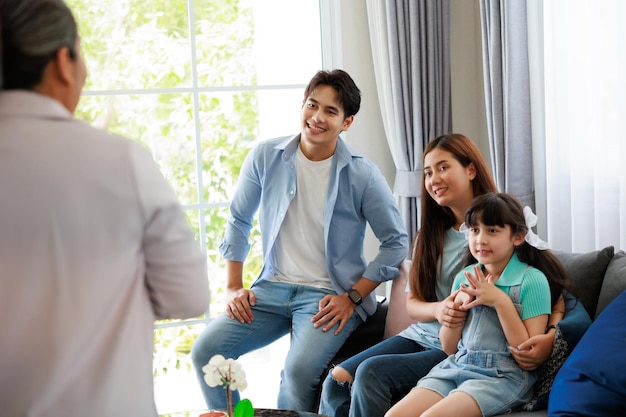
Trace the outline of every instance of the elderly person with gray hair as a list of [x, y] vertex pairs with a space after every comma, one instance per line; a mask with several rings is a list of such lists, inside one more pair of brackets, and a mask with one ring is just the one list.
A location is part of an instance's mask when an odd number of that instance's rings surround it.
[[86, 77], [75, 20], [63, 0], [1, 0], [0, 21], [2, 49], [0, 83], [0, 285], [0, 414], [4, 416], [156, 416], [152, 375], [153, 321], [162, 318], [186, 318], [201, 315], [208, 306], [208, 286], [203, 256], [175, 195], [149, 153], [136, 142], [100, 131], [73, 118]]

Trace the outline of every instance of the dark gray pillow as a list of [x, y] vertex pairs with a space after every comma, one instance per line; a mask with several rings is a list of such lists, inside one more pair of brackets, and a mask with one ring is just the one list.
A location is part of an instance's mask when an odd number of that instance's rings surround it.
[[586, 253], [576, 253], [557, 251], [552, 251], [562, 263], [570, 276], [572, 291], [577, 298], [581, 301], [590, 317], [595, 317], [599, 296], [607, 267], [614, 254], [614, 246], [608, 246], [603, 249]]
[[596, 318], [610, 302], [626, 289], [626, 254], [622, 249], [614, 255], [609, 264], [606, 271], [604, 280], [598, 300], [596, 314]]

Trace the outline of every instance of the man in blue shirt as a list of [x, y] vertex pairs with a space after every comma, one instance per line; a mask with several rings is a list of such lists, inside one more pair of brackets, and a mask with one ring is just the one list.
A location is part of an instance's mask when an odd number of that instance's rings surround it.
[[[395, 278], [399, 273], [398, 267], [407, 255], [409, 241], [394, 198], [383, 176], [375, 165], [349, 148], [338, 134], [349, 129], [360, 106], [360, 91], [346, 71], [318, 71], [305, 89], [302, 109], [300, 134], [262, 142], [251, 151], [244, 162], [235, 194], [230, 207], [230, 216], [220, 251], [226, 260], [228, 281], [225, 313], [210, 323], [194, 344], [192, 358], [208, 408], [226, 408], [226, 396], [222, 387], [210, 387], [205, 383], [202, 368], [215, 353], [233, 359], [264, 346], [291, 332], [291, 344], [281, 376], [278, 408], [313, 412], [316, 390], [322, 372], [353, 330], [377, 309], [373, 290], [382, 282]], [[243, 263], [249, 250], [249, 234], [257, 210], [262, 234], [264, 264], [261, 274], [249, 290], [242, 286]], [[364, 259], [363, 242], [367, 222], [380, 242], [379, 253], [369, 265]], [[239, 401], [239, 392], [233, 392], [233, 402]]]

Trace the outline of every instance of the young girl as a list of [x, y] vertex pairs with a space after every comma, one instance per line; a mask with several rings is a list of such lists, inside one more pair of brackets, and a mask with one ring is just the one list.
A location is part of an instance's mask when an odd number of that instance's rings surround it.
[[472, 416], [491, 416], [506, 412], [529, 401], [537, 374], [521, 369], [509, 352], [509, 346], [517, 346], [533, 336], [545, 333], [553, 302], [551, 292], [557, 299], [565, 283], [566, 273], [557, 258], [548, 251], [536, 249], [525, 240], [529, 231], [521, 204], [511, 195], [500, 193], [488, 193], [475, 198], [465, 216], [472, 263], [456, 276], [453, 286], [452, 296], [460, 309], [468, 311], [467, 320], [462, 327], [442, 326], [440, 332], [441, 347], [450, 356], [419, 381], [416, 388], [389, 410], [385, 417], [397, 417], [427, 415]]

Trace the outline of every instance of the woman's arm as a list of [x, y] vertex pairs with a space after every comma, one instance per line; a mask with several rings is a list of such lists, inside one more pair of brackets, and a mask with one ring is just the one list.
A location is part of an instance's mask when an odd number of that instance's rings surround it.
[[[546, 333], [532, 337], [518, 346], [511, 346], [510, 351], [514, 359], [522, 369], [530, 371], [536, 369], [544, 363], [551, 356], [556, 330], [549, 327], [557, 323], [560, 327], [569, 329], [573, 340], [579, 340], [582, 335], [592, 322], [583, 305], [572, 295], [566, 292], [563, 298], [563, 305], [555, 304], [548, 325]], [[562, 320], [558, 319], [562, 316]]]

